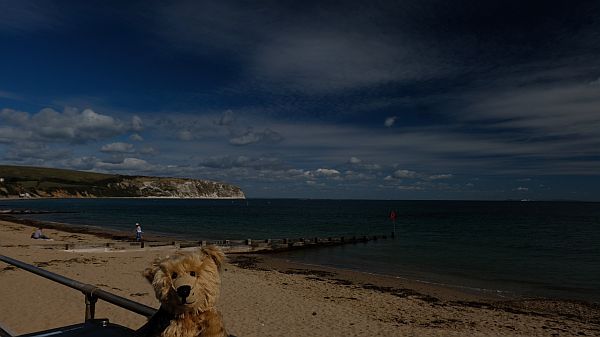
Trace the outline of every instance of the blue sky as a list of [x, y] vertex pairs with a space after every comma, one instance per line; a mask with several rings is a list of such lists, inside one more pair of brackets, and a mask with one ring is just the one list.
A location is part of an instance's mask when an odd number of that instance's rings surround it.
[[596, 1], [296, 1], [126, 1], [0, 1], [0, 162], [4, 164], [44, 166], [124, 174], [193, 177], [239, 184], [249, 197], [420, 199], [557, 199], [600, 200], [600, 2]]

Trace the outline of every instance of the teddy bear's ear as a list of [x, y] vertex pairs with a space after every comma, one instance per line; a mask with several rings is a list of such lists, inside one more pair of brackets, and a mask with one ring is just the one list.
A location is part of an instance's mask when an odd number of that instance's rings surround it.
[[219, 269], [221, 268], [225, 256], [221, 249], [219, 247], [212, 245], [205, 247], [200, 251], [213, 259]]
[[[152, 262], [151, 267], [145, 269], [143, 273], [142, 273], [145, 278], [152, 284], [156, 274], [160, 269], [160, 265], [163, 260], [159, 258], [157, 258]], [[164, 259], [168, 259], [169, 257], [168, 256]]]
[[157, 267], [153, 267], [151, 268], [146, 268], [143, 273], [143, 276], [152, 284], [154, 280], [155, 275], [159, 268]]

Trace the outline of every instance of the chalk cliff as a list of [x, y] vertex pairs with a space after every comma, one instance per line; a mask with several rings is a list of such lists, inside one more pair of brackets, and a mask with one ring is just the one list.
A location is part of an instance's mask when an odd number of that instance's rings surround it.
[[200, 198], [215, 199], [227, 198], [236, 199], [242, 199], [246, 197], [239, 187], [230, 184], [206, 180], [179, 178], [116, 175], [47, 168], [16, 166], [0, 166], [0, 197], [41, 198], [39, 197], [62, 198], [126, 197]]

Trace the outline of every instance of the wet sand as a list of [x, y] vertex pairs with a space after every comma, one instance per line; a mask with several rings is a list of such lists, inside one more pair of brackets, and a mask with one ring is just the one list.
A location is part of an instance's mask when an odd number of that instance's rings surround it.
[[[290, 262], [273, 255], [229, 255], [222, 274], [222, 294], [219, 303], [229, 334], [243, 336], [600, 336], [600, 306], [582, 302], [544, 299], [508, 299], [408, 280]], [[147, 281], [140, 274], [153, 259], [173, 253], [177, 248], [173, 246], [149, 247], [144, 248], [134, 245], [118, 250], [65, 250], [66, 245], [118, 245], [131, 238], [132, 233], [99, 233], [83, 228], [45, 227], [44, 231], [53, 241], [29, 239], [36, 223], [0, 220], [0, 253], [76, 280], [95, 285], [107, 291], [156, 308], [158, 304]], [[84, 317], [84, 296], [79, 292], [0, 262], [0, 324], [17, 335], [82, 322]], [[95, 316], [136, 329], [143, 324], [146, 318], [99, 300]], [[170, 238], [154, 237], [155, 241], [171, 242]]]

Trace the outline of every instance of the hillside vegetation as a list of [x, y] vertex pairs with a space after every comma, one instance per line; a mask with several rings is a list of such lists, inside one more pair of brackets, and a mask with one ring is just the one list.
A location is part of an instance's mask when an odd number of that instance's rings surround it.
[[117, 175], [38, 167], [14, 166], [6, 166], [0, 165], [0, 197], [11, 198], [37, 198], [42, 197], [61, 198], [128, 197], [158, 197], [181, 198], [245, 198], [244, 194], [239, 187], [229, 184], [205, 180], [174, 178]]

